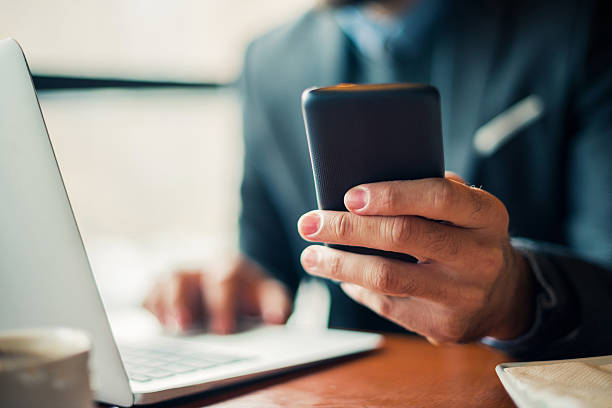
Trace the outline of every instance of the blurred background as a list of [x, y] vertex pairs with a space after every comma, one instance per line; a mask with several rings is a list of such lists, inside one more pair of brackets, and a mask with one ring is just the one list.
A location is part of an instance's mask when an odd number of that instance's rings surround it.
[[53, 0], [0, 0], [0, 38], [13, 37], [22, 45], [30, 65], [49, 132], [92, 266], [106, 304], [111, 308], [137, 304], [156, 275], [181, 267], [198, 267], [210, 253], [233, 249], [236, 245], [242, 153], [240, 102], [234, 84], [240, 73], [243, 53], [249, 41], [259, 34], [298, 16], [314, 4], [314, 0], [223, 0]]

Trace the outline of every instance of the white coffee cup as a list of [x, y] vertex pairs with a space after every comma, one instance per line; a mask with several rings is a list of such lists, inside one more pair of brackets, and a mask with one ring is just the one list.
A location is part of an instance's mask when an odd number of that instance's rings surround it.
[[90, 340], [86, 333], [79, 330], [63, 328], [47, 328], [0, 332], [0, 407], [23, 408], [27, 407], [64, 408], [93, 408], [92, 397], [89, 379], [88, 360], [91, 344]]

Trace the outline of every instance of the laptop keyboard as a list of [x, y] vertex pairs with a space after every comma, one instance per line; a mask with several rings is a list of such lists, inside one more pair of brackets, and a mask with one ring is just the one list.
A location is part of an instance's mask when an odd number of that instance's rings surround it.
[[200, 350], [187, 349], [181, 345], [167, 345], [126, 346], [120, 346], [120, 352], [129, 377], [132, 381], [143, 382], [170, 377], [176, 375], [209, 369], [246, 360], [245, 356], [236, 356], [214, 353], [207, 353]]

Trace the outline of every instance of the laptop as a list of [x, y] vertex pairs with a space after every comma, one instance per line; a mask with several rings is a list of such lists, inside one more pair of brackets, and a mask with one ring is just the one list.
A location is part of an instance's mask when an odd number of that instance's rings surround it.
[[209, 390], [338, 357], [372, 350], [381, 344], [382, 337], [377, 334], [325, 329], [309, 330], [286, 326], [268, 326], [229, 336], [205, 334], [190, 336], [170, 336], [157, 332], [120, 342], [122, 336], [112, 330], [96, 285], [47, 132], [24, 55], [16, 40], [0, 40], [0, 330], [58, 326], [80, 328], [90, 333], [93, 345], [90, 363], [95, 399], [101, 402], [123, 406], [148, 404]]

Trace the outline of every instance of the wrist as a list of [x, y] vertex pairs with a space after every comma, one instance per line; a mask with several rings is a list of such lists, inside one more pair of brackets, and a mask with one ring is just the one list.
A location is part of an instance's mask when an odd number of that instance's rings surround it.
[[[535, 311], [535, 284], [533, 274], [529, 265], [523, 254], [510, 246], [510, 255], [506, 274], [507, 274], [509, 284], [504, 285], [503, 293], [501, 293], [503, 305], [501, 308], [500, 318], [499, 323], [486, 335], [501, 340], [508, 340], [518, 337], [529, 330], [533, 323]], [[494, 310], [493, 313], [499, 312]]]

